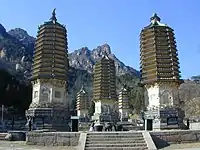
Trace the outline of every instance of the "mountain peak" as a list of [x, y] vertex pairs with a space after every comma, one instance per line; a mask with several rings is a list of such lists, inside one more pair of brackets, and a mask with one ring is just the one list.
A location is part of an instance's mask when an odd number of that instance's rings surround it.
[[32, 48], [34, 44], [36, 39], [28, 34], [26, 30], [20, 28], [16, 28], [14, 29], [10, 29], [12, 30], [8, 31], [8, 34], [15, 38], [24, 44], [25, 46], [29, 47], [31, 46]]
[[20, 28], [16, 28], [14, 29], [10, 29], [12, 30], [8, 31], [9, 33], [16, 32], [20, 33], [20, 34], [25, 36], [29, 36], [26, 30]]
[[109, 44], [105, 43], [105, 44], [99, 46], [95, 49], [93, 49], [93, 51], [97, 51], [101, 54], [99, 55], [104, 55], [102, 54], [107, 53], [109, 56], [111, 53], [111, 48]]
[[35, 42], [35, 38], [29, 35], [26, 30], [20, 28], [16, 28], [14, 29], [10, 29], [12, 30], [8, 31], [8, 35], [9, 34], [14, 37], [21, 41], [24, 41], [25, 39], [30, 41], [31, 42], [35, 43], [33, 42]]

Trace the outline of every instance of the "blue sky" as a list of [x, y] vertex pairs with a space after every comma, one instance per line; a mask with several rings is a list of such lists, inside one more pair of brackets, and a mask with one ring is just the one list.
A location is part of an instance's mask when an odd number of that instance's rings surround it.
[[18, 27], [25, 29], [31, 36], [36, 36], [38, 26], [50, 18], [53, 8], [56, 8], [57, 18], [59, 22], [66, 25], [68, 31], [69, 53], [76, 49], [86, 46], [91, 49], [92, 49], [102, 44], [107, 43], [111, 46], [112, 52], [122, 61], [126, 64], [134, 68], [139, 69], [139, 33], [143, 27], [149, 24], [149, 19], [155, 11], [161, 18], [161, 22], [166, 23], [175, 30], [176, 41], [180, 60], [181, 74], [183, 78], [188, 78], [194, 75], [200, 75], [200, 40], [199, 36], [200, 32], [200, 16], [199, 18], [200, 10], [200, 1], [196, 0], [165, 0], [167, 1], [159, 0], [56, 0], [31, 0], [33, 1], [25, 0], [1, 0], [0, 5], [0, 23], [2, 23], [7, 30]]

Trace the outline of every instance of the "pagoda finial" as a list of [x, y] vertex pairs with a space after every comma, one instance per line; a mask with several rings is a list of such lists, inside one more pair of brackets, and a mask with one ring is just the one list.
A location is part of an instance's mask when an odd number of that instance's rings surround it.
[[153, 15], [150, 19], [150, 21], [156, 21], [160, 22], [161, 21], [160, 17], [156, 14], [158, 13], [153, 13]]
[[109, 59], [108, 53], [105, 51], [103, 53], [103, 58], [108, 59]]
[[54, 8], [52, 12], [52, 17], [49, 19], [55, 23], [57, 20], [55, 10], [56, 12], [56, 8]]
[[80, 90], [81, 93], [86, 93], [84, 87], [84, 86], [83, 84]]

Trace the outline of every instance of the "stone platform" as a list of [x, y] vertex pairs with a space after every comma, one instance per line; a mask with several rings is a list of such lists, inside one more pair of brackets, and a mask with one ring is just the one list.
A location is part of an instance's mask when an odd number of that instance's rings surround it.
[[0, 150], [77, 150], [76, 146], [55, 146], [57, 147], [50, 146], [46, 146], [30, 145], [26, 145], [26, 142], [22, 141], [0, 141]]
[[[145, 122], [145, 130], [152, 130], [159, 131], [157, 130], [175, 129], [185, 129], [187, 128], [183, 122], [184, 116], [185, 115], [183, 111], [181, 109], [177, 108], [170, 108], [167, 107], [165, 108], [156, 109], [152, 110], [148, 110], [145, 112], [144, 113], [144, 117], [143, 115]], [[150, 127], [151, 126], [153, 127]]]
[[31, 145], [49, 146], [76, 146], [78, 145], [78, 141], [79, 139], [80, 133], [76, 132], [45, 132], [31, 131], [33, 132], [28, 132], [26, 138], [26, 144]]
[[66, 108], [29, 108], [26, 112], [27, 119], [28, 121], [31, 117], [32, 125], [33, 130], [46, 129], [58, 131], [70, 131], [69, 123], [70, 119], [69, 118], [69, 114]]

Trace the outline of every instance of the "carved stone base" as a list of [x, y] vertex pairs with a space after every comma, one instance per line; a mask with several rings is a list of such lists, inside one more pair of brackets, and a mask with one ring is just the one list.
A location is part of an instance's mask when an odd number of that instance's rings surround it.
[[147, 129], [147, 120], [152, 120], [152, 130], [157, 130], [174, 129], [183, 129], [184, 127], [183, 121], [184, 117], [184, 113], [181, 109], [175, 108], [166, 108], [158, 110], [153, 110], [145, 112], [144, 118], [145, 120], [145, 126]]
[[[68, 124], [70, 121], [69, 114], [66, 108], [30, 108], [26, 111], [26, 115], [28, 122], [30, 121], [31, 121], [31, 126], [33, 130], [39, 130], [44, 129], [60, 131], [70, 131], [69, 125]], [[29, 123], [27, 123], [27, 124], [28, 125]]]
[[96, 120], [98, 122], [118, 122], [119, 120], [119, 119], [118, 115], [114, 115], [113, 113], [113, 115], [109, 114], [94, 114], [94, 116], [92, 116], [92, 120]]
[[100, 101], [96, 101], [95, 104], [95, 112], [93, 117], [92, 115], [92, 120], [96, 120], [98, 122], [114, 122], [119, 121], [119, 115], [118, 108], [116, 104], [116, 101], [106, 100], [102, 100]]
[[79, 122], [89, 122], [90, 121], [89, 117], [85, 116], [79, 116]]

